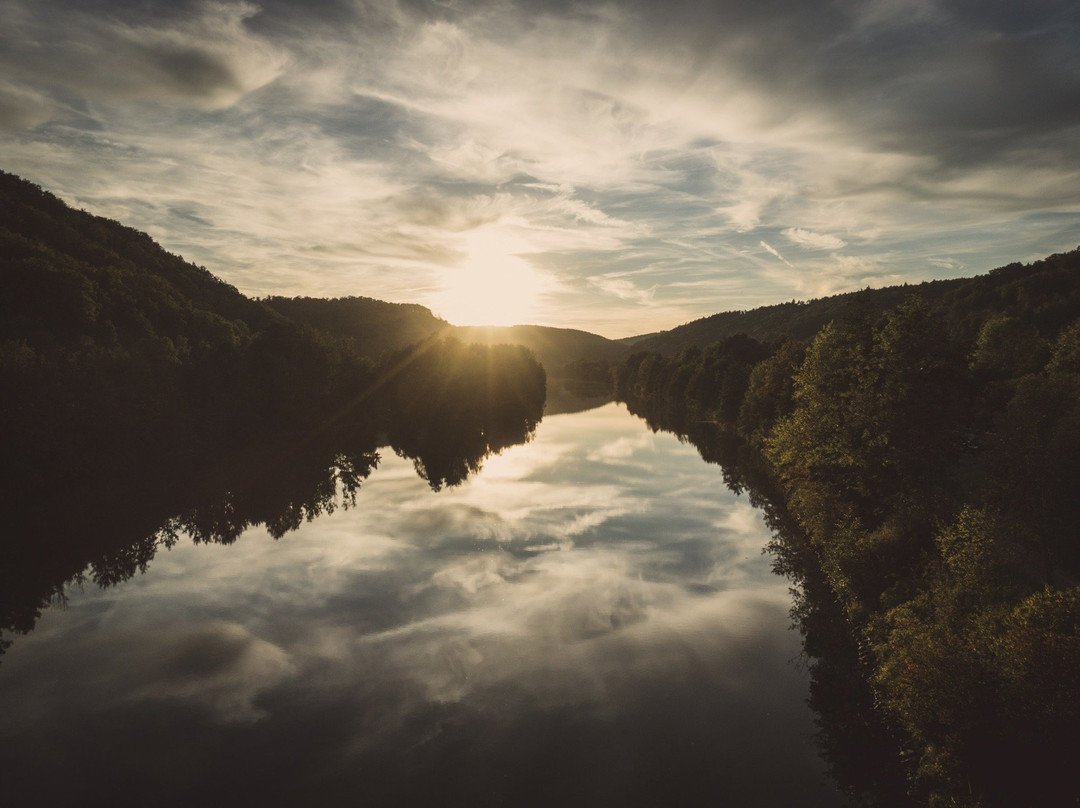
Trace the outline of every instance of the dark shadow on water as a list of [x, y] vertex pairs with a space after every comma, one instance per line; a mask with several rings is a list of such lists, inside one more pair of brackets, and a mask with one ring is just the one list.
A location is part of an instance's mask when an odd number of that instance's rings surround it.
[[[71, 458], [74, 465], [93, 470], [76, 480], [39, 473], [42, 485], [26, 486], [0, 512], [5, 547], [0, 572], [0, 654], [16, 635], [31, 631], [45, 606], [64, 600], [64, 588], [71, 584], [115, 585], [146, 569], [157, 552], [187, 534], [197, 543], [230, 544], [251, 527], [262, 525], [275, 540], [335, 508], [355, 506], [356, 492], [379, 463], [380, 453], [389, 450], [409, 459], [434, 491], [461, 483], [492, 454], [532, 439], [545, 401], [543, 375], [503, 373], [497, 381], [484, 372], [473, 374], [475, 356], [456, 357], [462, 366], [455, 368], [444, 354], [433, 352], [412, 361], [411, 376], [425, 381], [386, 386], [377, 408], [364, 409], [362, 416], [304, 433], [270, 434], [246, 446], [205, 446], [198, 453], [149, 455], [126, 473], [106, 465], [95, 470], [92, 457]], [[473, 346], [459, 346], [453, 350], [469, 353]]]

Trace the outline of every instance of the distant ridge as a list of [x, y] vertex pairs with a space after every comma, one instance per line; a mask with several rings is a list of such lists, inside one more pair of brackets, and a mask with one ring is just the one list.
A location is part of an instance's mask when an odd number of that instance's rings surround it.
[[534, 325], [518, 325], [506, 327], [474, 326], [453, 326], [421, 305], [390, 303], [365, 297], [347, 297], [334, 299], [269, 297], [261, 301], [279, 314], [337, 337], [351, 340], [360, 354], [371, 358], [435, 336], [450, 335], [466, 343], [523, 345], [534, 353], [550, 376], [565, 376], [570, 363], [620, 361], [629, 355], [628, 347], [619, 342], [582, 330]]
[[[271, 436], [390, 430], [400, 449], [408, 431], [399, 419], [437, 419], [459, 438], [472, 434], [468, 457], [478, 456], [503, 439], [525, 439], [543, 410], [544, 371], [526, 349], [493, 348], [440, 339], [451, 327], [421, 306], [386, 303], [368, 298], [252, 300], [208, 271], [164, 250], [145, 233], [71, 207], [35, 184], [0, 171], [0, 422], [4, 431], [4, 463], [0, 465], [0, 491], [38, 492], [108, 473], [152, 475], [147, 469], [176, 469]], [[436, 466], [449, 458], [428, 457], [425, 467], [432, 483], [448, 479]], [[413, 457], [428, 451], [416, 440]]]
[[452, 333], [464, 342], [477, 342], [485, 344], [495, 344], [506, 343], [523, 345], [532, 351], [550, 376], [577, 375], [569, 372], [567, 366], [572, 363], [621, 361], [629, 355], [630, 349], [619, 342], [583, 330], [532, 325], [518, 325], [507, 327], [461, 326], [453, 328]]
[[561, 375], [570, 362], [622, 360], [629, 353], [622, 344], [585, 331], [527, 325], [505, 328], [455, 327], [421, 305], [393, 303], [366, 297], [317, 298], [272, 296], [259, 300], [249, 298], [211, 272], [163, 249], [148, 235], [120, 223], [74, 209], [41, 187], [10, 173], [0, 172], [0, 340], [13, 352], [28, 344], [34, 351], [83, 350], [92, 345], [100, 352], [145, 352], [152, 343], [160, 354], [186, 359], [193, 353], [244, 343], [272, 324], [290, 322], [348, 341], [355, 354], [372, 360], [438, 335], [450, 334], [465, 342], [523, 345], [532, 350], [549, 374]]
[[449, 328], [449, 324], [421, 305], [392, 303], [366, 297], [347, 297], [328, 299], [305, 297], [290, 298], [275, 296], [262, 299], [263, 303], [278, 313], [296, 322], [308, 325], [336, 336], [352, 340], [359, 354], [375, 360], [386, 352], [394, 351], [424, 340]]
[[1058, 325], [1080, 315], [1074, 276], [1080, 272], [1080, 248], [1026, 265], [1013, 263], [980, 276], [863, 290], [818, 299], [715, 314], [665, 331], [613, 340], [582, 330], [532, 325], [504, 327], [453, 326], [421, 305], [392, 303], [365, 297], [321, 298], [276, 296], [254, 301], [208, 271], [164, 250], [146, 234], [114, 221], [73, 209], [52, 194], [19, 177], [0, 171], [0, 239], [3, 274], [0, 281], [0, 339], [12, 353], [25, 344], [38, 351], [53, 351], [62, 346], [95, 345], [107, 352], [145, 350], [153, 342], [161, 353], [184, 356], [216, 346], [241, 343], [275, 323], [290, 321], [348, 341], [358, 355], [372, 359], [446, 332], [466, 342], [521, 344], [533, 351], [550, 376], [600, 376], [601, 369], [581, 367], [621, 361], [634, 352], [648, 351], [672, 356], [691, 346], [705, 347], [740, 333], [768, 343], [785, 338], [809, 339], [833, 319], [877, 317], [913, 296], [946, 313], [949, 326], [970, 337], [979, 326], [970, 313], [984, 305], [1006, 314], [1021, 314], [1038, 299], [1040, 321]]
[[777, 304], [749, 310], [718, 313], [662, 332], [619, 339], [634, 352], [647, 351], [672, 356], [691, 346], [703, 347], [741, 333], [763, 342], [772, 342], [787, 337], [803, 340], [811, 338], [828, 322], [839, 319], [877, 317], [914, 296], [933, 308], [945, 310], [951, 326], [969, 335], [979, 326], [969, 313], [977, 308], [966, 304], [974, 301], [1007, 314], [1019, 314], [1030, 297], [1044, 298], [1040, 304], [1055, 322], [1065, 322], [1080, 313], [1080, 301], [1075, 299], [1075, 273], [1080, 273], [1080, 250], [1054, 255], [1028, 265], [1013, 263], [980, 276], [861, 290], [808, 301]]

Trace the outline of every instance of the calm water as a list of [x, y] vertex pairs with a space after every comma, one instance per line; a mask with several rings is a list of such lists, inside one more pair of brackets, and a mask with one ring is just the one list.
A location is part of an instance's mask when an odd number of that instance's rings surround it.
[[0, 788], [18, 804], [92, 803], [263, 804], [467, 805], [828, 806], [840, 803], [816, 753], [798, 634], [790, 630], [788, 582], [774, 575], [761, 551], [769, 535], [756, 509], [724, 488], [719, 468], [702, 462], [696, 451], [611, 404], [589, 412], [545, 417], [531, 443], [507, 449], [460, 486], [433, 493], [408, 462], [387, 451], [350, 508], [314, 520], [277, 541], [253, 527], [231, 545], [179, 543], [154, 557], [147, 572], [110, 588], [71, 588], [66, 605], [47, 608], [31, 635], [17, 637], [0, 662]]

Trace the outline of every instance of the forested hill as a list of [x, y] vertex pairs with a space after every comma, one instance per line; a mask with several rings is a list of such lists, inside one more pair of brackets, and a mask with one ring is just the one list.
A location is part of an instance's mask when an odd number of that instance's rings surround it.
[[16, 340], [35, 350], [54, 351], [62, 346], [95, 346], [106, 352], [156, 344], [163, 352], [185, 351], [196, 345], [235, 339], [241, 333], [256, 330], [279, 318], [270, 310], [245, 296], [207, 271], [163, 250], [148, 235], [111, 220], [74, 210], [43, 189], [11, 174], [0, 172], [0, 342]]
[[523, 345], [533, 351], [549, 373], [561, 376], [569, 363], [579, 363], [573, 375], [581, 375], [581, 363], [623, 360], [629, 351], [621, 344], [584, 331], [536, 326], [501, 328], [454, 327], [421, 305], [391, 303], [364, 297], [324, 299], [306, 297], [250, 299], [208, 271], [162, 249], [148, 235], [117, 222], [73, 209], [40, 187], [11, 174], [0, 172], [0, 354], [7, 362], [24, 362], [45, 356], [72, 361], [94, 352], [97, 356], [144, 356], [151, 362], [160, 360], [185, 362], [210, 350], [238, 347], [274, 323], [279, 330], [288, 322], [315, 330], [354, 356], [372, 360], [432, 337], [451, 335], [467, 343]]
[[[39, 187], [8, 173], [0, 173], [0, 423], [5, 449], [0, 468], [0, 491], [16, 500], [113, 473], [152, 475], [279, 434], [305, 435], [335, 429], [390, 430], [408, 400], [413, 422], [435, 417], [464, 435], [479, 423], [481, 435], [526, 434], [544, 406], [544, 373], [527, 351], [514, 347], [466, 346], [454, 339], [431, 338], [431, 327], [446, 327], [422, 308], [367, 301], [275, 301], [283, 311], [245, 296], [207, 271], [165, 251], [146, 234], [72, 208]], [[347, 328], [333, 322], [343, 308], [354, 316]], [[305, 323], [333, 327], [337, 335]], [[449, 400], [439, 392], [452, 391], [458, 400]], [[370, 357], [386, 353], [381, 365]]]
[[361, 354], [373, 358], [438, 334], [451, 335], [463, 342], [489, 345], [508, 344], [521, 345], [532, 351], [550, 376], [559, 376], [568, 375], [580, 376], [584, 365], [624, 360], [629, 354], [629, 349], [621, 343], [581, 330], [533, 325], [518, 325], [507, 327], [473, 326], [455, 326], [436, 316], [427, 308], [414, 304], [397, 304], [361, 297], [331, 299], [269, 297], [262, 302], [293, 321], [306, 324], [337, 337], [350, 339]]
[[921, 300], [964, 336], [971, 337], [981, 325], [977, 315], [987, 309], [1028, 320], [1039, 319], [1051, 330], [1071, 319], [1080, 308], [1080, 287], [1075, 281], [1075, 274], [1080, 265], [1079, 250], [1052, 256], [1029, 265], [1014, 263], [991, 271], [981, 276], [857, 291], [803, 302], [791, 302], [742, 311], [724, 312], [700, 319], [667, 331], [620, 340], [634, 351], [647, 351], [672, 356], [691, 346], [704, 347], [738, 334], [744, 334], [763, 342], [770, 342], [785, 337], [803, 340], [811, 338], [830, 321], [879, 316], [913, 297]]
[[[1080, 249], [1023, 266], [1009, 265], [980, 278], [907, 288], [908, 298], [888, 311], [846, 304], [859, 295], [817, 302], [834, 305], [833, 319], [808, 338], [760, 341], [741, 333], [669, 356], [639, 351], [613, 370], [617, 395], [654, 424], [690, 436], [703, 423], [732, 443], [767, 493], [777, 532], [777, 566], [804, 586], [794, 612], [811, 657], [819, 654], [822, 623], [847, 623], [856, 675], [837, 678], [833, 658], [811, 661], [812, 701], [828, 700], [829, 682], [865, 678], [870, 696], [849, 703], [871, 705], [901, 748], [917, 805], [980, 807], [1080, 805], [1080, 777], [1074, 759], [1080, 744], [1080, 478]], [[863, 770], [841, 782], [858, 792], [875, 785]], [[860, 298], [880, 304], [891, 290]], [[864, 722], [849, 709], [844, 722]]]
[[510, 327], [456, 327], [453, 332], [455, 336], [465, 342], [476, 342], [490, 345], [503, 343], [523, 345], [534, 353], [550, 376], [570, 375], [580, 377], [583, 368], [591, 363], [600, 363], [623, 360], [630, 354], [629, 349], [620, 343], [592, 333], [579, 330], [532, 325], [517, 325]]
[[450, 327], [447, 322], [437, 317], [428, 309], [420, 305], [392, 303], [365, 297], [347, 297], [331, 299], [304, 297], [275, 297], [264, 298], [262, 302], [277, 312], [296, 322], [305, 324], [333, 335], [353, 340], [357, 351], [362, 355], [374, 359], [389, 351], [394, 351], [443, 332]]

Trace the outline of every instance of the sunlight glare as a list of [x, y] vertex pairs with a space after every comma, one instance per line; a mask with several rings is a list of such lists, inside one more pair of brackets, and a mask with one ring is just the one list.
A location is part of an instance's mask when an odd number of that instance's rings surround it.
[[467, 257], [460, 266], [446, 270], [443, 289], [432, 298], [431, 308], [454, 325], [474, 325], [503, 326], [532, 323], [537, 313], [537, 304], [547, 285], [545, 276], [519, 255], [529, 247], [522, 239], [494, 225], [473, 230], [466, 238]]

